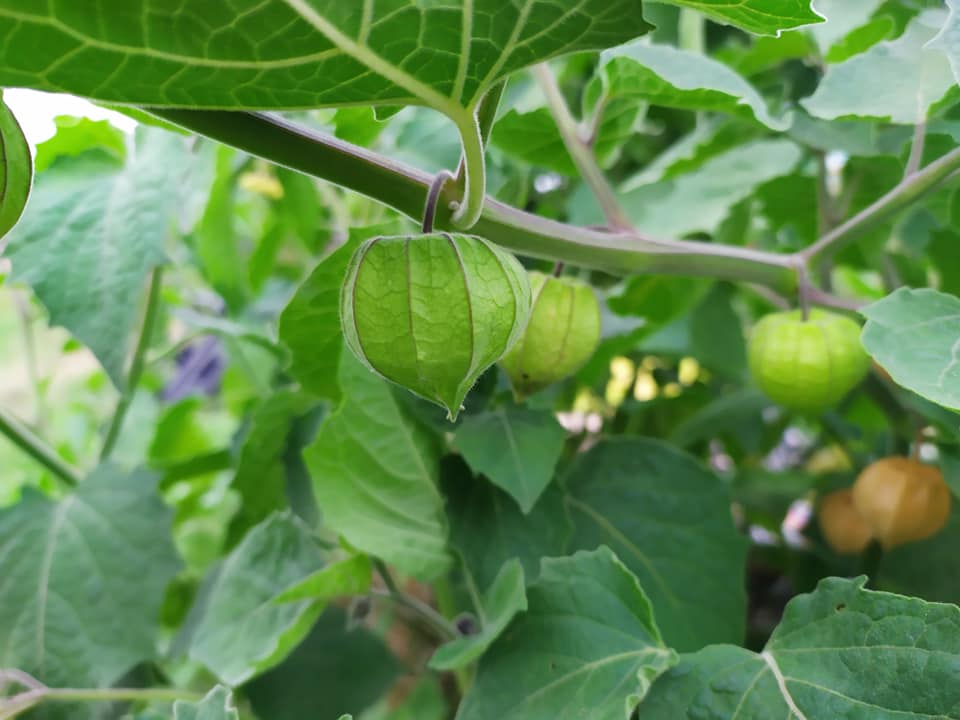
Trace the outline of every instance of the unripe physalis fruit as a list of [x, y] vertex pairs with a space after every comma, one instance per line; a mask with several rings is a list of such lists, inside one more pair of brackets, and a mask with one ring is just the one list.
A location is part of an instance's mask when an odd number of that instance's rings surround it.
[[853, 497], [856, 508], [883, 546], [888, 549], [906, 543], [925, 539], [935, 534], [945, 526], [949, 515], [951, 503], [950, 492], [939, 469], [904, 457], [890, 457], [875, 462], [862, 471], [853, 487]]
[[360, 245], [350, 261], [341, 294], [340, 317], [347, 344], [357, 357], [376, 373], [447, 409], [451, 420], [456, 418], [463, 400], [479, 376], [511, 347], [521, 334], [530, 314], [531, 294], [526, 272], [515, 258], [479, 237], [452, 233], [434, 233], [422, 235], [375, 237]]
[[599, 343], [601, 326], [599, 303], [593, 289], [588, 285], [573, 278], [549, 276], [538, 272], [530, 272], [530, 284], [533, 295], [533, 306], [528, 324], [521, 339], [500, 361], [501, 367], [506, 371], [516, 395], [524, 397], [568, 376], [578, 370], [591, 356]]
[[757, 384], [771, 399], [790, 410], [803, 413], [818, 414], [834, 406], [863, 379], [870, 366], [869, 358], [860, 342], [860, 328], [856, 322], [844, 316], [813, 308], [806, 321], [799, 310], [766, 315], [756, 324], [749, 340], [748, 353], [750, 371]]
[[862, 552], [873, 538], [871, 530], [854, 505], [852, 492], [849, 488], [830, 493], [822, 498], [817, 509], [818, 522], [823, 535], [827, 542], [834, 551], [841, 554], [856, 553]]

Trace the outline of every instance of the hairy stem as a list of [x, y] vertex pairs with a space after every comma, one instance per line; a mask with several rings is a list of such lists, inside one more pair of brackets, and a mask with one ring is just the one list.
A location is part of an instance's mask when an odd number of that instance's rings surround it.
[[926, 121], [920, 121], [915, 126], [909, 154], [905, 167], [903, 176], [906, 180], [921, 168], [926, 136]]
[[939, 186], [960, 168], [960, 147], [948, 153], [919, 171], [912, 173], [891, 190], [872, 204], [854, 216], [822, 236], [815, 243], [796, 254], [805, 263], [816, 263], [848, 246], [863, 234], [913, 203]]
[[[533, 215], [487, 198], [481, 217], [473, 231], [518, 254], [601, 270], [617, 275], [644, 273], [710, 277], [763, 284], [786, 294], [796, 289], [796, 260], [793, 256], [733, 246], [696, 242], [655, 239], [638, 232], [612, 233], [576, 227]], [[319, 177], [390, 206], [412, 218], [420, 219], [432, 176], [359, 147], [294, 126], [277, 117], [260, 113], [172, 109], [151, 109], [154, 114], [170, 122], [306, 174]], [[435, 225], [439, 229], [452, 229], [449, 209], [440, 204]], [[443, 191], [448, 200], [456, 200], [449, 186]]]
[[567, 150], [584, 180], [592, 191], [610, 227], [616, 230], [628, 230], [633, 226], [621, 208], [613, 189], [597, 164], [591, 147], [582, 140], [578, 132], [578, 125], [571, 113], [563, 97], [554, 75], [546, 63], [533, 66], [532, 71], [546, 98], [547, 103]]
[[0, 408], [0, 435], [6, 436], [11, 442], [69, 486], [74, 486], [78, 484], [80, 477], [79, 473], [62, 459], [54, 450], [22, 423], [12, 415]]
[[455, 627], [438, 612], [428, 605], [404, 592], [399, 588], [386, 565], [382, 560], [374, 559], [373, 564], [388, 590], [384, 591], [371, 591], [376, 595], [389, 598], [412, 613], [416, 617], [440, 639], [444, 641], [454, 639], [459, 635]]
[[471, 112], [466, 112], [456, 121], [463, 148], [462, 157], [464, 184], [463, 197], [457, 203], [455, 211], [451, 219], [453, 224], [460, 229], [471, 229], [479, 219], [482, 212], [486, 195], [486, 177], [484, 144], [480, 126], [476, 115]]
[[119, 437], [126, 415], [143, 372], [146, 361], [146, 354], [153, 332], [160, 305], [160, 292], [162, 285], [162, 268], [158, 266], [152, 272], [148, 291], [147, 302], [140, 333], [131, 363], [125, 390], [118, 402], [104, 441], [100, 455], [101, 462], [108, 459]]

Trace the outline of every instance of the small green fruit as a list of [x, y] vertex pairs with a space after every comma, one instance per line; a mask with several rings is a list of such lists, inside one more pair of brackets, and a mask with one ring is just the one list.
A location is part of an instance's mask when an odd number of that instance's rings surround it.
[[479, 376], [519, 339], [530, 313], [531, 293], [525, 270], [515, 258], [479, 237], [461, 234], [434, 233], [423, 235], [372, 238], [359, 247], [350, 261], [341, 294], [340, 317], [347, 344], [357, 357], [376, 373], [447, 409], [450, 419], [455, 419], [464, 398]]
[[548, 276], [538, 272], [530, 272], [530, 283], [533, 294], [533, 307], [528, 325], [520, 341], [499, 361], [509, 377], [515, 393], [520, 397], [524, 397], [566, 377], [577, 371], [591, 356], [599, 343], [601, 330], [600, 309], [596, 295], [590, 286], [576, 279]]
[[804, 413], [818, 414], [834, 406], [863, 379], [869, 369], [869, 358], [861, 345], [859, 325], [849, 318], [814, 308], [805, 322], [799, 310], [766, 315], [757, 323], [750, 338], [748, 350], [749, 368], [756, 382], [771, 399], [791, 410]]

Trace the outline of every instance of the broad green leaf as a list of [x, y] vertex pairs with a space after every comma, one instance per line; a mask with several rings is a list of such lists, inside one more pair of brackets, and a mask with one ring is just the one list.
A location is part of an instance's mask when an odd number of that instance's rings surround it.
[[[170, 535], [171, 513], [156, 492], [157, 477], [141, 470], [129, 475], [112, 466], [100, 466], [65, 498], [56, 503], [28, 488], [18, 504], [0, 511], [0, 667], [23, 669], [50, 686], [108, 687], [139, 663], [156, 658], [160, 609], [164, 591], [180, 567]], [[45, 707], [43, 717], [86, 718], [89, 710], [74, 705]]]
[[267, 518], [271, 513], [284, 509], [289, 505], [286, 489], [286, 479], [284, 459], [288, 449], [289, 437], [294, 421], [309, 411], [316, 401], [304, 393], [283, 390], [265, 400], [253, 410], [240, 453], [236, 473], [231, 487], [240, 494], [241, 506], [231, 521], [228, 534], [228, 545], [235, 545], [250, 528]]
[[30, 192], [33, 172], [32, 167], [33, 163], [27, 141], [15, 117], [3, 101], [0, 92], [0, 240], [17, 224], [23, 212]]
[[455, 445], [475, 473], [484, 475], [495, 484], [507, 492], [517, 501], [524, 513], [529, 513], [552, 478], [566, 438], [566, 433], [551, 412], [514, 407], [502, 408], [465, 417], [455, 433]]
[[736, 203], [751, 195], [760, 184], [790, 172], [802, 157], [798, 147], [789, 141], [780, 139], [749, 142], [712, 158], [694, 171], [651, 185], [647, 185], [621, 194], [621, 200], [631, 218], [640, 229], [658, 236], [681, 236], [696, 232], [714, 232]]
[[672, 665], [676, 655], [662, 643], [649, 601], [638, 580], [607, 547], [602, 547], [592, 552], [579, 552], [568, 558], [545, 558], [538, 580], [528, 588], [528, 611], [517, 618], [481, 660], [477, 676], [458, 713], [458, 720], [552, 720], [563, 717], [603, 720], [626, 720], [656, 677]]
[[50, 313], [50, 324], [63, 326], [93, 351], [118, 389], [124, 387], [124, 369], [131, 333], [139, 318], [147, 273], [165, 260], [164, 244], [174, 229], [180, 207], [179, 189], [189, 185], [190, 155], [185, 137], [152, 129], [139, 130], [134, 157], [120, 170], [114, 161], [97, 151], [61, 162], [38, 177], [27, 213], [10, 237], [6, 254], [12, 262], [14, 278], [29, 284]]
[[731, 286], [724, 284], [716, 284], [689, 315], [691, 348], [692, 355], [705, 367], [731, 380], [743, 380], [746, 373], [747, 363], [747, 356], [743, 330], [740, 319], [733, 305], [733, 294]]
[[[747, 544], [733, 525], [728, 487], [691, 457], [654, 439], [620, 437], [607, 439], [579, 457], [564, 479], [568, 492], [566, 500], [574, 527], [572, 548], [592, 549], [608, 544], [639, 579], [654, 607], [658, 624], [668, 644], [682, 651], [694, 650], [713, 642], [739, 642], [743, 639], [746, 608], [743, 575]], [[693, 557], [711, 559], [706, 563], [689, 561]]]
[[232, 109], [249, 108], [311, 108], [340, 105], [391, 105], [426, 104], [453, 116], [476, 104], [487, 88], [514, 71], [563, 53], [608, 47], [641, 35], [649, 29], [637, 0], [536, 0], [505, 4], [500, 0], [465, 0], [417, 5], [345, 2], [341, 0], [207, 0], [201, 13], [188, 13], [164, 0], [144, 0], [137, 13], [41, 4], [26, 7], [18, 0], [0, 2], [0, 84], [71, 93], [124, 104]]
[[675, 720], [686, 717], [708, 720], [769, 720], [775, 718], [860, 718], [878, 720], [960, 717], [960, 686], [955, 681], [960, 653], [960, 608], [950, 605], [927, 603], [922, 600], [863, 589], [865, 577], [852, 580], [836, 578], [822, 579], [815, 592], [794, 598], [788, 605], [781, 622], [760, 655], [734, 646], [716, 645], [687, 656], [656, 682], [640, 709], [643, 720]]
[[639, 172], [630, 176], [621, 183], [620, 188], [621, 192], [627, 192], [642, 186], [656, 183], [690, 171], [702, 165], [706, 160], [743, 141], [739, 133], [725, 132], [719, 123], [707, 121], [698, 124], [696, 128], [682, 137], [659, 154]]
[[339, 316], [340, 291], [349, 261], [357, 246], [364, 240], [379, 234], [390, 226], [351, 229], [348, 241], [321, 261], [301, 285], [279, 317], [279, 339], [290, 351], [290, 372], [305, 389], [322, 398], [335, 401], [341, 399], [337, 378], [343, 339]]
[[173, 720], [239, 720], [238, 711], [233, 707], [231, 693], [229, 689], [223, 686], [217, 686], [201, 701], [197, 703], [182, 701], [175, 702], [173, 708]]
[[824, 58], [829, 63], [840, 63], [867, 50], [876, 44], [890, 37], [895, 29], [895, 22], [889, 17], [881, 16], [856, 29], [836, 44]]
[[511, 497], [491, 484], [473, 476], [460, 458], [449, 458], [443, 464], [444, 486], [451, 529], [451, 543], [461, 554], [467, 571], [472, 575], [477, 586], [483, 589], [493, 584], [502, 566], [514, 557], [522, 563], [528, 583], [538, 575], [541, 557], [563, 555], [571, 532], [561, 494], [556, 488], [548, 488], [530, 514], [524, 515]]
[[374, 375], [348, 352], [343, 352], [339, 372], [339, 380], [344, 399], [337, 411], [324, 422], [314, 443], [305, 450], [304, 457], [313, 479], [315, 495], [327, 527], [340, 534], [353, 546], [364, 552], [383, 559], [403, 572], [424, 579], [434, 578], [449, 567], [450, 557], [446, 548], [446, 530], [442, 499], [437, 487], [439, 452], [432, 435], [404, 413], [387, 383]]
[[244, 690], [257, 717], [272, 720], [327, 720], [348, 712], [356, 717], [389, 690], [403, 668], [378, 635], [361, 626], [349, 629], [345, 612], [336, 606], [325, 611], [304, 640], [284, 662], [246, 685]]
[[621, 294], [608, 299], [609, 309], [618, 315], [642, 317], [648, 327], [662, 325], [691, 310], [711, 288], [711, 281], [705, 280], [658, 275], [644, 276], [629, 278]]
[[[497, 122], [491, 136], [491, 143], [508, 154], [536, 167], [554, 171], [569, 176], [577, 176], [579, 172], [567, 150], [557, 128], [556, 122], [547, 107], [522, 113], [510, 108]], [[637, 125], [641, 117], [642, 105], [631, 99], [612, 100], [603, 110], [603, 115], [597, 132], [591, 143], [597, 161], [602, 168], [610, 167], [619, 157], [622, 146], [635, 135]]]
[[279, 594], [274, 602], [285, 603], [308, 599], [325, 602], [341, 596], [354, 595], [363, 595], [369, 592], [372, 578], [372, 563], [367, 555], [355, 555], [346, 559], [332, 563], [296, 583]]
[[499, 574], [481, 600], [480, 631], [476, 634], [456, 639], [440, 647], [430, 659], [429, 666], [435, 670], [446, 671], [457, 669], [468, 665], [479, 658], [504, 631], [516, 615], [527, 609], [523, 568], [518, 559], [512, 559], [503, 565]]
[[310, 601], [282, 604], [273, 602], [283, 589], [305, 578], [323, 564], [320, 549], [304, 526], [289, 515], [275, 514], [251, 530], [225, 560], [207, 600], [205, 610], [193, 637], [189, 657], [206, 666], [225, 683], [235, 687], [283, 660], [307, 633], [322, 609], [322, 605]]
[[941, 50], [929, 44], [944, 23], [944, 12], [935, 9], [926, 11], [916, 17], [898, 39], [880, 43], [840, 64], [830, 67], [814, 94], [800, 103], [811, 115], [826, 119], [854, 116], [882, 119], [893, 123], [912, 124], [924, 121], [932, 105], [943, 98], [956, 83], [947, 58]]
[[215, 172], [203, 213], [193, 235], [193, 242], [199, 267], [205, 279], [231, 308], [240, 307], [249, 291], [248, 284], [247, 260], [242, 241], [236, 226], [238, 211], [236, 199], [236, 169], [239, 165], [237, 151], [225, 145], [217, 145], [215, 153]]
[[622, 98], [633, 98], [657, 105], [701, 111], [720, 111], [740, 116], [753, 117], [772, 129], [784, 131], [789, 127], [789, 119], [772, 117], [765, 100], [748, 82], [729, 67], [702, 54], [665, 45], [651, 45], [642, 40], [602, 52], [599, 74], [588, 89], [588, 102], [590, 106]]
[[946, 0], [946, 4], [949, 11], [946, 19], [939, 33], [930, 42], [927, 47], [946, 53], [956, 79], [960, 83], [960, 2], [956, 0]]
[[671, 4], [698, 10], [708, 17], [719, 22], [733, 25], [756, 34], [767, 35], [776, 35], [780, 31], [814, 23], [822, 22], [822, 18], [811, 8], [811, 0], [660, 0]]
[[933, 402], [954, 410], [960, 410], [960, 298], [927, 288], [921, 289], [902, 288], [860, 311], [867, 319], [862, 336], [862, 343], [867, 351], [892, 377], [898, 384]]
[[716, 50], [712, 55], [732, 68], [745, 77], [750, 77], [778, 67], [785, 61], [804, 58], [811, 52], [812, 43], [803, 31], [785, 32], [778, 37], [754, 37], [751, 44], [746, 49], [732, 43]]
[[814, 0], [813, 4], [815, 11], [825, 18], [825, 22], [810, 26], [806, 31], [812, 36], [818, 47], [821, 55], [827, 55], [833, 46], [852, 32], [866, 24], [877, 9], [882, 4], [884, 0]]
[[90, 150], [98, 150], [114, 158], [120, 163], [124, 162], [127, 152], [127, 146], [125, 134], [106, 120], [94, 121], [88, 118], [65, 115], [54, 118], [56, 134], [36, 147], [35, 171], [40, 174], [61, 157], [74, 157]]

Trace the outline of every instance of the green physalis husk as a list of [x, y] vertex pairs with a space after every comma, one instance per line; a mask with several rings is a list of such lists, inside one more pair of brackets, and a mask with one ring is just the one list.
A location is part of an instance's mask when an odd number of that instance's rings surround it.
[[860, 326], [850, 318], [827, 311], [812, 309], [806, 321], [799, 310], [769, 314], [763, 317], [754, 328], [749, 341], [748, 356], [750, 371], [756, 383], [771, 399], [790, 410], [808, 414], [818, 414], [833, 407], [863, 379], [869, 369], [869, 359], [860, 342]]
[[594, 352], [600, 340], [601, 329], [600, 308], [595, 292], [589, 285], [574, 278], [548, 276], [538, 272], [530, 272], [530, 283], [533, 294], [533, 306], [530, 319], [522, 338], [500, 361], [500, 366], [507, 372], [516, 396], [523, 398], [574, 373], [584, 365]]
[[357, 357], [374, 372], [447, 409], [451, 421], [456, 418], [466, 395], [481, 374], [515, 343], [526, 325], [530, 313], [531, 291], [525, 270], [514, 257], [481, 238], [470, 235], [442, 232], [420, 235], [375, 237], [360, 245], [350, 262], [341, 294], [340, 317], [347, 344]]

